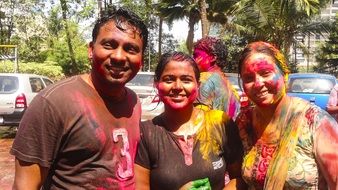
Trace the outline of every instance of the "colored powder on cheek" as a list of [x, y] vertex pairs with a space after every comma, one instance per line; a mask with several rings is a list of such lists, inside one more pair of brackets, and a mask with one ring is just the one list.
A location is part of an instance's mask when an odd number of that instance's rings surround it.
[[198, 90], [196, 87], [195, 89], [191, 91], [191, 93], [189, 97], [189, 102], [194, 101], [195, 101], [198, 95]]
[[285, 94], [286, 92], [285, 86], [286, 88], [284, 77], [281, 73], [279, 68], [275, 69], [280, 72], [277, 72], [273, 79], [275, 81], [276, 85], [276, 90], [278, 94]]
[[271, 86], [273, 89], [273, 93], [276, 94], [275, 98], [273, 99], [271, 103], [278, 102], [284, 95], [285, 97], [286, 92], [285, 85], [284, 86], [284, 81], [283, 77], [275, 77], [273, 81], [273, 84]]
[[158, 83], [157, 87], [158, 93], [158, 97], [159, 95], [160, 100], [164, 100], [163, 99], [165, 95], [164, 90], [165, 92], [165, 87], [162, 83]]

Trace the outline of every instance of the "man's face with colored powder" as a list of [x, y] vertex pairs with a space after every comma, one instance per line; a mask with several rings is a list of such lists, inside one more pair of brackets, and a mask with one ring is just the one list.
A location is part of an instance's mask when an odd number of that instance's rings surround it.
[[212, 64], [215, 59], [214, 56], [210, 55], [206, 52], [202, 50], [198, 49], [195, 49], [193, 55], [193, 57], [198, 65], [199, 69], [201, 72], [205, 72], [209, 70], [212, 65], [213, 67], [213, 64]]

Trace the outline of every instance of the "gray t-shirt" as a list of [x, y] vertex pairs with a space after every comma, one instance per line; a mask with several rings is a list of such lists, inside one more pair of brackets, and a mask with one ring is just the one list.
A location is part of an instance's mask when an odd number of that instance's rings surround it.
[[[200, 141], [196, 139], [196, 135], [188, 136], [186, 143], [182, 143], [184, 137], [176, 135], [165, 128], [161, 119], [161, 116], [157, 116], [151, 121], [142, 122], [141, 127], [141, 141], [140, 141], [136, 158], [135, 163], [150, 170], [150, 183], [151, 189], [171, 190], [178, 189], [189, 181], [191, 181], [208, 177], [211, 184], [212, 189], [223, 189], [225, 182], [226, 165], [241, 160], [243, 152], [242, 145], [239, 136], [237, 127], [231, 119], [227, 117], [227, 121], [220, 123], [216, 121], [213, 122], [222, 125], [211, 129], [217, 131], [209, 132], [221, 136], [222, 138], [220, 143], [219, 141], [220, 149], [217, 154], [213, 153], [209, 153], [209, 159], [203, 159], [200, 150]], [[214, 110], [211, 112], [220, 112], [222, 111]], [[189, 155], [189, 146], [191, 151]]]
[[133, 164], [139, 139], [139, 124], [141, 111], [140, 104], [135, 93], [127, 88], [127, 96], [122, 100], [118, 102], [114, 102], [107, 97], [102, 97], [79, 76], [76, 76], [62, 81], [46, 89], [37, 95], [30, 105], [23, 118], [10, 153], [20, 160], [33, 163], [37, 163], [43, 167], [50, 168], [48, 177], [43, 186], [46, 189], [121, 189], [119, 188], [131, 189], [135, 188]]

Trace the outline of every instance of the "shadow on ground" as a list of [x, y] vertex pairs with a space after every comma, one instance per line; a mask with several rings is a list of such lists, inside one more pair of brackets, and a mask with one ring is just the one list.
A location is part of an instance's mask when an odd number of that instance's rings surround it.
[[17, 126], [0, 126], [0, 139], [11, 139], [15, 137], [17, 130]]

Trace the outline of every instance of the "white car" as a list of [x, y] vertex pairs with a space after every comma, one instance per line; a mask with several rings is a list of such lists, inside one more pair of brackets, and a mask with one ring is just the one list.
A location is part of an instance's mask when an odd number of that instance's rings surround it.
[[142, 115], [141, 120], [143, 121], [151, 119], [156, 116], [160, 114], [164, 111], [164, 105], [159, 99], [158, 94], [157, 96], [157, 91], [153, 84], [154, 82], [154, 73], [152, 72], [138, 72], [138, 74], [130, 81], [126, 84], [126, 86], [134, 91], [138, 96], [140, 100], [142, 108]]
[[32, 100], [37, 94], [39, 92], [47, 86], [54, 83], [53, 81], [47, 77], [34, 74], [9, 73], [0, 73], [0, 126], [9, 125], [19, 125], [21, 119], [25, 111], [29, 105]]

